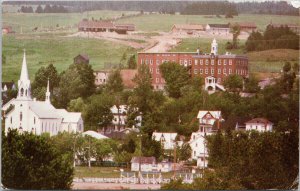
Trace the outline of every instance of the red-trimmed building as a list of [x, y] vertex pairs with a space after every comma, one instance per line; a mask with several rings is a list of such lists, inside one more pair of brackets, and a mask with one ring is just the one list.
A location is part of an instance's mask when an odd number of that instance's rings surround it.
[[[226, 77], [232, 74], [236, 74], [241, 76], [245, 78], [248, 76], [248, 57], [241, 55], [236, 55], [227, 53], [222, 55], [218, 55], [217, 51], [218, 45], [214, 39], [211, 48], [211, 54], [200, 54], [199, 51], [195, 52], [176, 52], [154, 53], [142, 52], [138, 53], [138, 66], [144, 64], [148, 66], [152, 77], [152, 84], [155, 90], [164, 90], [165, 81], [162, 76], [159, 69], [159, 65], [165, 62], [175, 62], [179, 64], [189, 68], [189, 72], [191, 76], [201, 76], [204, 78], [215, 79], [216, 84], [222, 84]], [[211, 88], [215, 91], [215, 86]]]

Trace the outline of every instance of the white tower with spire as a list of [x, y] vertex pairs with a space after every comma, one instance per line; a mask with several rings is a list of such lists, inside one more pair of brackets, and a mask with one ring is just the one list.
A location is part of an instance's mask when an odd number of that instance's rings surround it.
[[218, 45], [215, 38], [214, 38], [213, 42], [211, 44], [211, 54], [217, 55], [218, 51]]
[[47, 89], [46, 93], [46, 97], [45, 102], [49, 104], [51, 104], [50, 97], [50, 90], [49, 83], [49, 79], [48, 77]]
[[31, 100], [31, 89], [29, 77], [28, 72], [26, 60], [25, 48], [24, 51], [22, 67], [20, 78], [18, 81], [18, 95], [17, 97], [18, 99]]

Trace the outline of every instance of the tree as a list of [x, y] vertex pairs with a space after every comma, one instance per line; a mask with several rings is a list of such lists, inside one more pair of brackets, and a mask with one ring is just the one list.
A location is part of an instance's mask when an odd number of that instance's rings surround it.
[[176, 63], [171, 62], [167, 62], [160, 65], [159, 68], [162, 74], [162, 75], [166, 82], [166, 89], [169, 94], [169, 96], [174, 98], [178, 98], [181, 96], [180, 89], [188, 84], [190, 79], [187, 68], [183, 66]]
[[243, 86], [243, 81], [242, 77], [241, 77], [237, 75], [230, 75], [225, 79], [224, 83], [224, 87], [230, 91], [233, 92], [238, 92], [242, 90]]
[[125, 64], [126, 64], [127, 56], [126, 52], [124, 52], [121, 58], [120, 63], [120, 67], [118, 68], [124, 68]]
[[52, 144], [48, 136], [37, 136], [26, 132], [22, 134], [20, 134], [15, 130], [9, 132], [5, 136], [3, 132], [2, 145], [2, 182], [5, 187], [12, 189], [30, 189], [34, 190], [43, 189], [70, 189], [73, 179], [73, 168], [71, 158], [68, 154], [62, 152]]
[[115, 149], [116, 147], [115, 142], [113, 140], [109, 139], [103, 139], [99, 140], [94, 140], [94, 142], [95, 156], [96, 160], [102, 162], [107, 158], [112, 155], [114, 147]]
[[130, 56], [130, 57], [127, 62], [127, 67], [130, 69], [136, 69], [137, 65], [135, 55], [134, 55]]
[[235, 25], [231, 26], [231, 32], [233, 36], [233, 38], [232, 42], [233, 48], [238, 48], [238, 37], [240, 34], [240, 26], [237, 24], [233, 24]]
[[255, 76], [251, 75], [253, 76], [251, 76], [247, 79], [245, 81], [245, 88], [246, 92], [253, 93], [257, 93], [260, 89], [260, 87], [258, 85], [259, 81], [257, 80]]
[[121, 92], [123, 91], [124, 87], [122, 79], [120, 72], [120, 70], [116, 69], [118, 70], [114, 70], [109, 76], [107, 82], [106, 87], [108, 91], [108, 92], [112, 93], [116, 93]]
[[86, 64], [82, 63], [83, 64], [74, 64], [70, 65], [68, 69], [64, 72], [61, 75], [61, 79], [59, 85], [58, 101], [60, 106], [66, 108], [71, 99], [76, 99], [79, 97], [86, 98], [93, 94], [94, 93], [96, 88], [94, 83], [95, 79], [91, 65]]
[[101, 94], [99, 95], [94, 95], [89, 98], [83, 114], [84, 119], [87, 129], [91, 129], [96, 130], [100, 127], [105, 127], [110, 124], [113, 118], [113, 114], [112, 114], [110, 109], [113, 105], [113, 100], [111, 96], [106, 94]]
[[191, 158], [192, 151], [190, 145], [186, 143], [185, 142], [182, 146], [182, 147], [177, 146], [177, 149], [176, 149], [178, 153], [178, 159], [181, 161], [186, 161]]
[[282, 89], [284, 93], [289, 93], [292, 89], [295, 81], [296, 75], [294, 71], [292, 69], [290, 62], [286, 62], [284, 66], [283, 67], [283, 75], [281, 76], [280, 83], [281, 89]]
[[85, 105], [84, 100], [80, 97], [76, 99], [70, 101], [69, 105], [68, 110], [72, 112], [80, 112], [84, 111], [85, 107]]
[[42, 6], [40, 5], [38, 5], [35, 12], [38, 13], [43, 13], [44, 12]]

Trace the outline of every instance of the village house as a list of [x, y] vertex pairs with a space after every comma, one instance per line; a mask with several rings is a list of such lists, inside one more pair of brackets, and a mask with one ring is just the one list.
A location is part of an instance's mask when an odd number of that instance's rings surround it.
[[218, 127], [219, 125], [219, 123], [223, 121], [225, 121], [224, 120], [221, 115], [221, 111], [208, 111], [200, 110], [198, 113], [197, 117], [199, 120], [199, 131], [205, 133], [210, 133], [215, 131], [218, 129], [214, 129], [213, 126], [216, 122]]
[[31, 86], [27, 68], [26, 57], [24, 52], [22, 67], [20, 78], [18, 81], [18, 93], [17, 98], [12, 99], [1, 108], [5, 114], [5, 133], [7, 133], [9, 129], [16, 129], [20, 132], [31, 132], [37, 135], [40, 135], [44, 133], [48, 133], [52, 136], [64, 131], [76, 133], [77, 132], [83, 132], [84, 128], [83, 121], [81, 117], [81, 113], [75, 112], [68, 112], [63, 109], [57, 109], [51, 104], [50, 95], [49, 79], [48, 82], [45, 101], [37, 101], [31, 97]]
[[154, 140], [160, 142], [163, 147], [163, 149], [168, 150], [173, 150], [176, 145], [176, 141], [177, 133], [172, 133], [158, 132], [154, 131], [156, 132], [153, 132], [152, 137]]
[[234, 23], [229, 25], [235, 25], [235, 24], [239, 25], [240, 29], [240, 31], [246, 32], [249, 33], [253, 32], [257, 30], [257, 27], [255, 23], [253, 22], [242, 22], [238, 23]]
[[89, 64], [89, 57], [87, 55], [83, 54], [80, 54], [75, 57], [74, 58], [74, 64], [78, 64], [82, 63]]
[[[110, 108], [111, 112], [113, 115], [113, 119], [111, 123], [112, 124], [107, 127], [103, 127], [100, 131], [100, 133], [108, 137], [113, 138], [121, 138], [127, 134], [131, 132], [139, 132], [139, 129], [138, 129], [141, 125], [142, 120], [142, 116], [141, 115], [137, 115], [135, 118], [135, 125], [131, 126], [133, 127], [128, 127], [127, 120], [128, 116], [129, 106], [125, 105], [118, 105], [120, 106], [114, 105], [114, 106]], [[137, 112], [137, 109], [134, 110]]]
[[172, 33], [177, 34], [187, 34], [191, 35], [192, 34], [196, 34], [200, 32], [200, 31], [204, 31], [204, 27], [202, 25], [198, 24], [174, 24], [171, 29]]
[[89, 32], [115, 32], [121, 34], [125, 34], [130, 31], [134, 31], [135, 29], [135, 25], [131, 24], [116, 24], [110, 21], [98, 20], [91, 20], [83, 19], [85, 20], [80, 21], [78, 25], [78, 31]]
[[292, 24], [275, 24], [271, 23], [267, 25], [268, 26], [266, 27], [271, 26], [274, 28], [288, 27], [290, 30], [299, 35], [300, 33], [300, 25]]
[[246, 130], [255, 130], [261, 132], [265, 132], [274, 130], [273, 129], [273, 123], [268, 120], [269, 119], [263, 118], [255, 118], [251, 120], [246, 122], [245, 125], [246, 123]]
[[96, 86], [105, 85], [107, 82], [110, 72], [111, 71], [105, 70], [102, 70], [98, 71], [94, 71], [95, 79], [95, 84]]
[[191, 155], [191, 159], [193, 159], [197, 161], [197, 167], [202, 168], [203, 168], [207, 167], [208, 159], [207, 161], [208, 155], [206, 144], [205, 136], [211, 134], [211, 132], [209, 132], [206, 134], [203, 132], [197, 131], [199, 132], [193, 132], [191, 135], [191, 137], [189, 143], [190, 146], [192, 151]]
[[174, 62], [186, 67], [191, 75], [191, 77], [200, 76], [204, 78], [206, 84], [205, 89], [211, 91], [220, 90], [224, 90], [222, 86], [221, 86], [228, 75], [234, 74], [238, 75], [244, 78], [247, 78], [249, 73], [248, 66], [248, 57], [241, 55], [236, 55], [227, 53], [225, 54], [218, 54], [218, 42], [214, 39], [211, 44], [211, 50], [210, 54], [200, 54], [200, 49], [196, 52], [167, 52], [163, 53], [151, 52], [138, 52], [138, 67], [142, 65], [146, 65], [149, 69], [152, 79], [152, 84], [155, 90], [164, 90], [165, 85], [166, 83], [162, 76], [160, 71], [159, 66], [165, 62]]
[[206, 31], [213, 34], [218, 35], [228, 35], [230, 32], [230, 28], [229, 24], [207, 24], [205, 28], [205, 32]]

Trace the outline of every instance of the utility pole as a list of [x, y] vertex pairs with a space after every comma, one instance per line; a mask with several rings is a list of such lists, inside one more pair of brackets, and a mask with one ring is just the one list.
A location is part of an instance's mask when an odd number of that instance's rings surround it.
[[90, 136], [89, 139], [89, 145], [88, 149], [89, 147], [88, 158], [89, 158], [88, 163], [89, 169], [91, 166], [90, 159], [91, 161], [90, 156], [90, 151], [91, 147], [90, 140]]
[[176, 151], [177, 147], [176, 149], [176, 144], [174, 144], [174, 164], [173, 175], [174, 179], [175, 177], [176, 172], [175, 174], [176, 168], [176, 161], [177, 163], [176, 155]]

